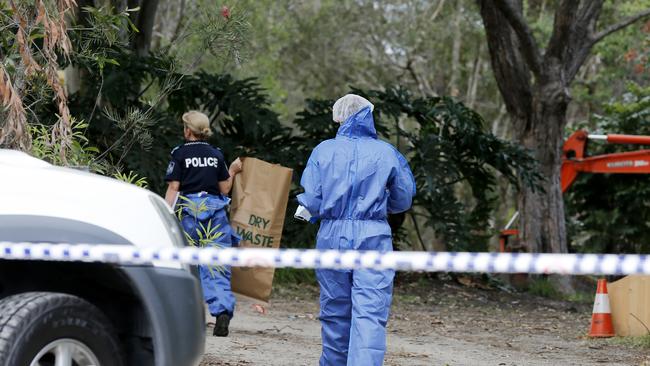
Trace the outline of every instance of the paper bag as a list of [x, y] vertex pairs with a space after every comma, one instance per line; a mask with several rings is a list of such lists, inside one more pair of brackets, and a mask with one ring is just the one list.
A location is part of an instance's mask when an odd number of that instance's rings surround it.
[[[292, 176], [292, 169], [272, 164], [253, 158], [243, 158], [243, 171], [235, 176], [233, 184], [230, 218], [230, 222], [234, 230], [241, 238], [239, 247], [272, 248], [279, 248], [281, 239]], [[231, 287], [233, 291], [262, 301], [267, 302], [270, 296], [274, 274], [274, 268], [246, 267], [232, 267]]]

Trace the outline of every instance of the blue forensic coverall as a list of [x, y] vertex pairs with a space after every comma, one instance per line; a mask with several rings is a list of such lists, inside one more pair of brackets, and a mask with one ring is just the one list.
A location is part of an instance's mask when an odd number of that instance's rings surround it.
[[[305, 192], [298, 196], [298, 202], [321, 221], [316, 247], [320, 249], [392, 251], [391, 229], [387, 221], [387, 214], [403, 212], [410, 208], [415, 191], [415, 181], [406, 159], [391, 145], [378, 139], [370, 106], [366, 107], [347, 119], [339, 128], [336, 138], [324, 141], [313, 150], [301, 179]], [[320, 287], [320, 316], [322, 327], [322, 354], [320, 360], [320, 366], [361, 366], [382, 365], [386, 348], [386, 327], [392, 298], [393, 270], [315, 270]]]
[[[204, 238], [209, 227], [219, 227], [214, 231], [222, 233], [219, 237], [206, 245], [225, 247], [237, 246], [239, 240], [229, 223], [226, 208], [230, 202], [229, 198], [221, 194], [218, 188], [218, 182], [226, 180], [230, 177], [224, 157], [220, 150], [203, 141], [191, 141], [179, 146], [172, 151], [165, 181], [180, 181], [180, 195], [186, 199], [178, 198], [177, 207], [181, 207], [181, 224], [185, 232], [198, 244], [200, 237], [199, 232]], [[204, 299], [208, 305], [210, 314], [216, 317], [224, 312], [232, 318], [235, 306], [235, 298], [232, 292], [230, 283], [231, 273], [230, 266], [220, 266], [216, 268], [210, 268], [200, 265], [199, 270]]]

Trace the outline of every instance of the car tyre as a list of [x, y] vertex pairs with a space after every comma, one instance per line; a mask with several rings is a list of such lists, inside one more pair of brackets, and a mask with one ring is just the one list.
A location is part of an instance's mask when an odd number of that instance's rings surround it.
[[46, 292], [29, 292], [10, 296], [0, 300], [0, 366], [11, 366], [18, 365], [37, 366], [55, 365], [57, 358], [70, 360], [61, 364], [70, 364], [82, 366], [124, 366], [124, 356], [112, 325], [105, 315], [94, 305], [78, 297], [66, 294]]

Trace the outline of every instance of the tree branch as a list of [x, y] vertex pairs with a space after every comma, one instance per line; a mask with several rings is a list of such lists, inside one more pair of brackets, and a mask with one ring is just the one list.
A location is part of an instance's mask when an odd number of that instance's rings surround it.
[[493, 0], [496, 6], [506, 19], [517, 35], [518, 39], [519, 39], [520, 49], [530, 69], [535, 75], [539, 75], [541, 67], [542, 59], [537, 43], [531, 31], [523, 17], [521, 12], [517, 11], [508, 0]]
[[156, 16], [159, 0], [142, 0], [140, 4], [140, 9], [138, 12], [136, 26], [139, 30], [132, 42], [133, 44], [133, 48], [138, 56], [147, 56], [150, 49], [153, 32], [153, 28]]
[[422, 83], [413, 66], [414, 60], [411, 58], [409, 58], [406, 63], [406, 66], [402, 67], [404, 69], [408, 71], [410, 75], [413, 79], [421, 93], [424, 97], [427, 94]]
[[531, 76], [530, 69], [522, 54], [518, 38], [501, 11], [496, 8], [495, 1], [491, 0], [477, 0], [485, 29], [487, 42], [494, 76], [508, 111], [514, 118], [516, 123], [520, 121], [525, 121], [531, 109], [532, 99]]
[[[585, 24], [585, 28], [576, 28], [572, 33], [572, 37], [577, 37], [584, 40], [574, 48], [571, 60], [566, 67], [566, 79], [568, 83], [573, 79], [589, 55], [593, 46], [598, 42], [609, 35], [624, 28], [641, 19], [650, 15], [650, 8], [624, 19], [619, 22], [608, 27], [599, 32], [595, 33], [596, 23], [600, 14], [602, 6], [602, 1], [594, 1], [582, 6], [578, 19], [578, 23]], [[582, 34], [587, 34], [583, 38]]]
[[184, 12], [186, 0], [181, 0], [179, 7], [179, 14], [178, 21], [172, 36], [170, 39], [170, 43], [174, 43], [178, 38], [180, 32], [184, 25]]
[[604, 1], [605, 0], [591, 0], [593, 1], [588, 1], [581, 5], [577, 17], [577, 21], [581, 24], [586, 24], [588, 28], [591, 32], [595, 32], [595, 27], [601, 13]]
[[611, 25], [610, 26], [595, 34], [591, 36], [592, 45], [598, 42], [607, 36], [622, 29], [643, 18], [650, 16], [650, 7], [648, 9], [626, 18], [619, 22]]
[[577, 74], [580, 68], [589, 56], [593, 45], [591, 35], [595, 33], [596, 26], [602, 10], [604, 0], [591, 0], [583, 3], [578, 10], [569, 34], [568, 45], [564, 47], [566, 51], [566, 58], [564, 61], [564, 81], [569, 85]]
[[571, 0], [563, 0], [557, 7], [554, 16], [554, 20], [553, 31], [544, 56], [547, 61], [550, 58], [556, 58], [564, 62], [566, 57], [567, 50], [569, 50], [571, 45], [569, 44], [573, 30], [573, 25], [575, 22], [579, 4], [579, 1]]
[[431, 22], [433, 22], [438, 16], [440, 14], [445, 2], [445, 0], [439, 0], [438, 4], [436, 7], [429, 20]]

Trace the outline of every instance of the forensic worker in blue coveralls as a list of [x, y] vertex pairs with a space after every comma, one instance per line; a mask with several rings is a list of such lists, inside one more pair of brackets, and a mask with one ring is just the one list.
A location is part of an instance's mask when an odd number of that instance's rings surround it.
[[[182, 115], [185, 143], [173, 149], [165, 178], [168, 183], [165, 199], [173, 208], [176, 204], [181, 210], [181, 224], [184, 230], [196, 244], [202, 237], [207, 238], [218, 232], [222, 234], [207, 245], [230, 247], [237, 244], [238, 240], [229, 223], [226, 209], [231, 199], [227, 197], [232, 187], [232, 178], [243, 169], [239, 157], [228, 168], [223, 154], [220, 149], [213, 147], [206, 141], [212, 134], [208, 117], [203, 112], [191, 111]], [[229, 323], [234, 313], [235, 301], [230, 282], [231, 271], [229, 266], [214, 268], [199, 266], [199, 271], [204, 297], [211, 315], [216, 318], [213, 336], [227, 336]], [[181, 199], [176, 198], [180, 195]]]
[[[337, 100], [333, 107], [333, 120], [341, 123], [336, 137], [322, 142], [313, 150], [301, 179], [304, 192], [298, 196], [298, 201], [312, 217], [320, 221], [316, 247], [320, 249], [392, 251], [391, 229], [387, 221], [387, 214], [403, 212], [410, 208], [415, 191], [415, 181], [406, 159], [392, 145], [377, 138], [372, 112], [374, 107], [368, 100], [356, 95], [349, 94]], [[320, 317], [322, 328], [322, 354], [320, 360], [320, 366], [363, 366], [382, 365], [386, 348], [386, 328], [392, 297], [394, 270], [315, 270], [320, 287]]]

